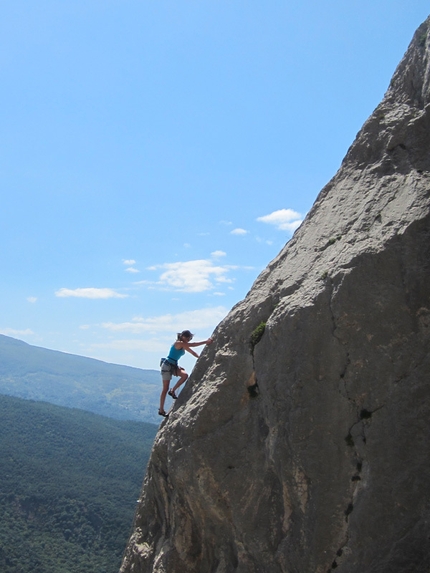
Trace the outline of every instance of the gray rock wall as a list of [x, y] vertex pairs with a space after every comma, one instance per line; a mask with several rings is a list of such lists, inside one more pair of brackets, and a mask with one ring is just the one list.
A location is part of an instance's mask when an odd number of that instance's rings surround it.
[[[163, 422], [155, 442], [131, 538], [121, 567], [121, 573], [327, 573], [335, 569], [339, 573], [428, 573], [430, 564], [430, 165], [429, 19], [419, 28], [392, 81], [384, 99], [358, 135], [336, 176], [322, 191], [304, 223], [274, 261], [261, 274], [246, 297], [216, 329], [214, 344], [206, 348], [167, 422]], [[262, 338], [251, 347], [252, 334], [261, 322], [267, 323]]]

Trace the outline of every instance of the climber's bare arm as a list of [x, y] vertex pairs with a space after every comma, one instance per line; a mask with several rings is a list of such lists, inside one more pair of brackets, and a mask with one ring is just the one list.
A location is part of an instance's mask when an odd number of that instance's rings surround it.
[[195, 347], [207, 344], [211, 344], [213, 341], [213, 339], [211, 338], [207, 339], [207, 340], [199, 342], [183, 343], [185, 349], [185, 344], [186, 344], [190, 347]]
[[212, 337], [208, 339], [200, 342], [189, 343], [184, 341], [182, 343], [182, 348], [190, 353], [194, 356], [198, 358], [200, 356], [199, 355], [191, 349], [195, 347], [207, 344], [211, 344], [213, 341]]

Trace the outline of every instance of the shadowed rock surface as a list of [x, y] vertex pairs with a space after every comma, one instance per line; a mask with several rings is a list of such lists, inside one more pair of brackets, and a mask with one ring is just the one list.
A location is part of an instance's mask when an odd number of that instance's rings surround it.
[[[168, 420], [164, 422], [156, 438], [132, 534], [121, 569], [122, 573], [326, 573], [335, 569], [339, 573], [428, 573], [430, 566], [430, 230], [430, 85], [428, 19], [417, 31], [406, 54], [395, 73], [385, 98], [362, 128], [334, 179], [323, 189], [299, 231], [259, 277], [244, 301], [238, 304], [216, 330], [216, 343], [206, 348]], [[267, 324], [254, 339], [250, 346], [251, 335], [262, 322]]]

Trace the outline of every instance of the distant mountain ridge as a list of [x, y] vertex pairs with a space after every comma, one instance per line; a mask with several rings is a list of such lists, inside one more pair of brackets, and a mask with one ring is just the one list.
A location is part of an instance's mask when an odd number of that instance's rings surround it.
[[143, 474], [158, 426], [141, 422], [116, 420], [80, 410], [0, 395], [0, 572], [8, 573], [117, 573], [135, 509]]
[[93, 359], [38, 347], [4, 335], [0, 335], [0, 393], [17, 397], [39, 401], [43, 401], [62, 406], [78, 408], [117, 419], [158, 423], [157, 407], [160, 390], [160, 379], [158, 371], [141, 369], [108, 363]]

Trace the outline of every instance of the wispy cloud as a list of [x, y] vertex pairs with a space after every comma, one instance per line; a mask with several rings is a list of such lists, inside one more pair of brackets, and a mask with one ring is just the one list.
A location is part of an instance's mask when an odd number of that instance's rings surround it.
[[250, 232], [242, 228], [234, 228], [230, 233], [230, 234], [237, 235], [245, 235], [249, 233]]
[[211, 256], [214, 258], [218, 258], [225, 257], [226, 255], [225, 251], [217, 250], [213, 252], [212, 251]]
[[37, 297], [31, 296], [29, 298], [28, 296], [26, 300], [31, 303], [35, 303], [37, 301]]
[[63, 298], [72, 297], [92, 299], [100, 299], [121, 298], [125, 298], [129, 295], [121, 294], [112, 289], [108, 288], [80, 288], [74, 289], [62, 288], [55, 292], [55, 296]]
[[166, 341], [162, 340], [162, 341], [155, 339], [144, 340], [138, 339], [121, 339], [119, 340], [114, 340], [103, 343], [95, 343], [91, 344], [90, 348], [95, 349], [104, 349], [125, 352], [130, 351], [153, 352], [163, 353], [166, 349]]
[[30, 329], [29, 328], [22, 330], [10, 328], [0, 328], [0, 334], [6, 335], [9, 336], [21, 336], [32, 335], [35, 333]]
[[202, 292], [210, 290], [214, 288], [216, 284], [233, 282], [226, 276], [228, 272], [237, 267], [226, 265], [223, 266], [214, 264], [212, 260], [201, 259], [182, 262], [168, 263], [153, 266], [148, 270], [159, 270], [163, 271], [160, 276], [157, 284], [162, 287], [184, 292]]
[[264, 243], [270, 246], [273, 245], [273, 241], [272, 240], [268, 240], [264, 238], [262, 238], [258, 236], [256, 236], [256, 241], [260, 243]]
[[123, 264], [124, 265], [128, 267], [125, 270], [125, 272], [134, 273], [139, 273], [140, 271], [133, 266], [136, 264], [136, 260], [132, 259], [124, 259], [122, 260]]
[[276, 226], [280, 230], [287, 231], [292, 233], [299, 227], [303, 219], [301, 214], [291, 209], [280, 209], [262, 217], [258, 217], [257, 220], [258, 221]]
[[186, 328], [197, 332], [209, 328], [214, 329], [217, 324], [227, 315], [228, 309], [222, 306], [218, 306], [213, 308], [207, 308], [174, 314], [168, 314], [152, 317], [135, 317], [130, 322], [116, 323], [108, 322], [102, 324], [102, 327], [110, 331], [117, 332], [127, 332], [135, 334], [151, 333], [154, 334], [168, 332], [178, 332]]

